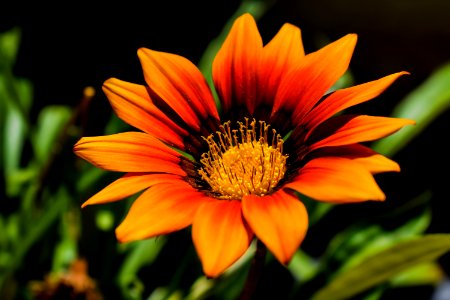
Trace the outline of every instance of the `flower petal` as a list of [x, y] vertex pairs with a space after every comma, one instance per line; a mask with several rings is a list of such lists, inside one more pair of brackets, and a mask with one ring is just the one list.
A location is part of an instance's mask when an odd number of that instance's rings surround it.
[[236, 200], [229, 201], [225, 200], [215, 201], [206, 203], [199, 208], [195, 217], [192, 227], [192, 235], [194, 244], [202, 264], [204, 273], [211, 278], [219, 276], [227, 268], [243, 255], [248, 248], [253, 237], [253, 234], [243, 220], [241, 210], [241, 202]]
[[302, 122], [304, 124], [311, 130], [324, 121], [335, 114], [347, 108], [361, 103], [377, 97], [397, 79], [401, 76], [410, 73], [404, 72], [399, 72], [384, 77], [380, 79], [373, 81], [348, 88], [335, 91], [315, 107], [313, 109], [309, 114], [307, 114], [303, 120], [296, 120], [296, 123]]
[[150, 89], [164, 101], [171, 109], [177, 113], [186, 124], [198, 131], [201, 125], [201, 121], [211, 116], [217, 120], [219, 119], [217, 109], [213, 97], [206, 80], [196, 66], [187, 59], [178, 55], [150, 50], [145, 48], [139, 48], [138, 54], [143, 68], [145, 79]]
[[180, 160], [178, 153], [162, 143], [162, 142], [148, 134], [137, 132], [126, 132], [106, 136], [88, 137], [81, 138], [74, 146], [74, 152], [79, 156], [94, 165], [105, 170], [123, 172], [156, 172], [186, 175], [178, 164]]
[[327, 146], [338, 146], [352, 144], [362, 142], [371, 141], [382, 138], [394, 133], [407, 125], [416, 124], [413, 120], [398, 118], [384, 117], [361, 115], [356, 116], [346, 115], [334, 117], [324, 122], [316, 128], [316, 130], [311, 134], [309, 140], [313, 142], [309, 149], [312, 150]]
[[257, 99], [257, 73], [262, 52], [263, 46], [262, 40], [257, 28], [256, 22], [250, 14], [246, 13], [236, 19], [230, 31], [221, 48], [218, 52], [213, 62], [212, 71], [213, 79], [218, 95], [222, 102], [222, 109], [224, 113], [229, 112], [232, 107], [246, 107], [250, 113], [253, 113]]
[[314, 159], [308, 162], [304, 167], [300, 169], [299, 174], [294, 178], [292, 182], [286, 184], [284, 187], [294, 189], [300, 193], [317, 200], [322, 201], [336, 203], [344, 203], [359, 202], [369, 200], [376, 200], [381, 201], [385, 200], [385, 195], [378, 186], [370, 172], [358, 163], [348, 159], [337, 157], [325, 157]]
[[195, 214], [200, 205], [211, 200], [204, 193], [196, 191], [190, 184], [181, 181], [175, 184], [173, 183], [165, 183], [156, 185], [148, 189], [134, 201], [126, 217], [116, 230], [116, 236], [120, 242], [126, 242], [143, 239], [165, 234], [179, 230], [191, 225]]
[[137, 193], [151, 186], [162, 183], [171, 182], [175, 184], [182, 179], [179, 175], [151, 173], [152, 174], [144, 173], [128, 173], [116, 180], [94, 195], [82, 204], [82, 208], [88, 205], [108, 203], [120, 200]]
[[273, 194], [263, 197], [252, 195], [245, 196], [242, 200], [243, 213], [246, 220], [255, 234], [267, 247], [282, 264], [287, 264], [305, 237], [308, 225], [308, 215], [305, 206], [293, 194], [280, 190]]
[[354, 34], [349, 34], [315, 52], [305, 56], [298, 68], [287, 74], [281, 82], [275, 101], [272, 113], [272, 117], [280, 110], [293, 111], [294, 120], [301, 120], [304, 115], [309, 112], [320, 99], [339, 78], [344, 74], [347, 69], [358, 37]]
[[187, 132], [176, 124], [155, 106], [149, 95], [146, 87], [141, 85], [130, 83], [113, 78], [106, 80], [103, 86], [103, 90], [116, 114], [125, 122], [170, 144], [176, 146], [182, 150], [184, 146], [182, 137], [187, 135]]
[[280, 82], [284, 75], [290, 71], [290, 69], [297, 66], [305, 55], [301, 38], [301, 32], [299, 28], [290, 24], [284, 24], [280, 30], [268, 44], [264, 46], [261, 64], [260, 75], [259, 91], [262, 103], [268, 106], [272, 106]]
[[334, 147], [327, 147], [319, 149], [314, 153], [315, 156], [320, 157], [333, 156], [347, 158], [352, 160], [358, 163], [366, 169], [373, 174], [384, 172], [399, 172], [400, 168], [398, 164], [394, 161], [384, 156], [369, 148], [359, 144], [354, 144], [350, 145]]

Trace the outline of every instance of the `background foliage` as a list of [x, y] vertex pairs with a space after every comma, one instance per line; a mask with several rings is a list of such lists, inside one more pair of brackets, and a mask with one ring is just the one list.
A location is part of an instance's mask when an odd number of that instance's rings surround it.
[[107, 7], [100, 11], [81, 4], [71, 8], [71, 16], [56, 6], [57, 13], [29, 16], [19, 9], [3, 10], [0, 37], [0, 273], [0, 299], [72, 299], [67, 296], [71, 289], [86, 299], [236, 299], [242, 287], [254, 248], [218, 280], [208, 280], [203, 276], [188, 230], [153, 239], [120, 245], [114, 237], [114, 229], [120, 222], [133, 199], [80, 210], [80, 204], [119, 175], [101, 171], [75, 157], [71, 148], [80, 136], [109, 134], [126, 129], [126, 125], [114, 116], [100, 88], [104, 80], [114, 77], [133, 82], [144, 81], [135, 52], [141, 46], [182, 55], [197, 63], [207, 77], [212, 59], [235, 16], [247, 10], [256, 17], [261, 34], [267, 42], [286, 21], [301, 27], [306, 51], [310, 52], [349, 32], [358, 32], [359, 40], [349, 71], [337, 84], [336, 88], [369, 81], [401, 70], [409, 71], [412, 75], [402, 78], [377, 99], [352, 109], [368, 114], [404, 117], [416, 120], [417, 125], [406, 128], [394, 135], [371, 145], [376, 150], [398, 161], [402, 168], [402, 173], [382, 174], [376, 179], [387, 195], [387, 202], [336, 206], [305, 200], [312, 221], [306, 239], [288, 267], [283, 267], [269, 255], [256, 295], [277, 299], [393, 299], [410, 295], [423, 299], [442, 299], [449, 271], [450, 227], [447, 208], [448, 162], [446, 142], [449, 133], [450, 79], [450, 28], [445, 20], [450, 8], [446, 1], [366, 1], [364, 7], [351, 0], [329, 1], [221, 1], [210, 7], [198, 4], [167, 4], [156, 2], [144, 7], [129, 5], [117, 9]]

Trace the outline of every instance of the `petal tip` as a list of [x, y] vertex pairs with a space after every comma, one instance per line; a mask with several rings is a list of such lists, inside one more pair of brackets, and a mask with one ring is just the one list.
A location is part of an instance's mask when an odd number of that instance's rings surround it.
[[373, 201], [384, 202], [386, 199], [386, 195], [380, 190], [378, 195], [372, 199]]
[[355, 33], [350, 33], [343, 37], [350, 43], [355, 44], [356, 44], [356, 43], [358, 39], [358, 35]]

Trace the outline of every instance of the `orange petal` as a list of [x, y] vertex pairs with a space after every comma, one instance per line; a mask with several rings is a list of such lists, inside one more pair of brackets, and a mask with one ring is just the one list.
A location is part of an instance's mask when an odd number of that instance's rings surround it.
[[300, 169], [299, 174], [289, 183], [284, 186], [290, 188], [316, 200], [335, 203], [344, 203], [359, 202], [369, 200], [376, 200], [381, 201], [385, 200], [385, 195], [378, 186], [370, 172], [358, 163], [349, 159], [332, 157], [315, 158], [307, 163], [304, 167]]
[[120, 242], [125, 242], [149, 238], [179, 230], [191, 225], [195, 214], [200, 205], [211, 200], [205, 194], [197, 191], [188, 183], [179, 181], [178, 183], [165, 183], [156, 185], [148, 189], [139, 197], [135, 201], [132, 205], [126, 217], [116, 230], [116, 236]]
[[252, 239], [253, 234], [243, 220], [241, 210], [241, 202], [236, 200], [231, 201], [225, 200], [218, 200], [206, 203], [199, 208], [194, 220], [192, 227], [192, 235], [194, 244], [202, 264], [204, 273], [209, 277], [213, 278], [218, 276], [243, 255], [248, 248]]
[[169, 105], [181, 118], [187, 124], [198, 131], [201, 125], [200, 120], [206, 119], [211, 116], [218, 120], [218, 114], [212, 94], [204, 77], [195, 65], [186, 58], [173, 54], [155, 51], [144, 48], [139, 48], [138, 54], [143, 68], [145, 79], [150, 89]]
[[359, 144], [354, 144], [350, 145], [334, 147], [328, 147], [319, 149], [313, 154], [321, 157], [330, 156], [341, 157], [350, 159], [358, 163], [366, 169], [373, 174], [384, 172], [399, 172], [400, 168], [398, 164], [394, 161], [380, 154], [369, 148]]
[[139, 192], [151, 186], [162, 183], [171, 182], [174, 184], [183, 179], [177, 175], [152, 173], [153, 174], [141, 173], [128, 173], [110, 184], [83, 203], [82, 208], [88, 205], [108, 203], [123, 199]]
[[183, 136], [187, 136], [187, 132], [176, 124], [155, 106], [152, 102], [145, 86], [130, 83], [113, 78], [111, 78], [104, 83], [103, 90], [110, 102], [116, 114], [127, 123], [164, 141], [181, 149], [184, 147], [183, 140]]
[[137, 132], [125, 132], [106, 136], [88, 137], [81, 138], [74, 146], [74, 152], [79, 156], [94, 165], [105, 170], [123, 172], [158, 172], [182, 175], [186, 175], [178, 164], [180, 154], [170, 148], [154, 137], [148, 134]]
[[296, 120], [300, 120], [305, 114], [309, 112], [320, 99], [339, 78], [344, 74], [348, 67], [357, 39], [356, 34], [349, 34], [315, 52], [305, 56], [298, 68], [286, 75], [281, 82], [275, 101], [272, 113], [272, 117], [280, 110], [293, 111]]
[[228, 112], [232, 106], [246, 106], [251, 114], [254, 110], [257, 99], [257, 73], [262, 52], [263, 46], [262, 40], [257, 28], [256, 22], [250, 14], [246, 13], [236, 19], [230, 31], [221, 48], [218, 52], [213, 62], [212, 71], [213, 79], [218, 95], [222, 102], [222, 108], [224, 112]]
[[281, 190], [271, 195], [261, 197], [253, 195], [245, 196], [242, 200], [243, 213], [246, 220], [255, 234], [267, 247], [282, 264], [287, 264], [294, 254], [305, 237], [308, 225], [308, 215], [305, 206], [294, 196], [290, 193]]
[[394, 133], [407, 125], [416, 124], [413, 120], [398, 118], [383, 117], [362, 115], [356, 116], [343, 115], [331, 118], [320, 125], [317, 132], [313, 132], [309, 137], [314, 141], [319, 140], [310, 146], [310, 151], [321, 147], [330, 146], [338, 146], [352, 144], [362, 142], [371, 141], [382, 138]]
[[383, 77], [380, 79], [341, 90], [337, 90], [327, 97], [319, 104], [302, 120], [296, 120], [296, 123], [302, 122], [302, 124], [306, 124], [308, 128], [312, 129], [333, 115], [349, 107], [365, 102], [378, 96], [396, 80], [401, 76], [410, 73], [404, 72], [400, 72]]
[[305, 55], [301, 38], [301, 32], [299, 28], [290, 24], [285, 24], [268, 44], [263, 49], [263, 54], [261, 64], [259, 89], [263, 104], [272, 105], [280, 82], [284, 75], [299, 64], [301, 60]]

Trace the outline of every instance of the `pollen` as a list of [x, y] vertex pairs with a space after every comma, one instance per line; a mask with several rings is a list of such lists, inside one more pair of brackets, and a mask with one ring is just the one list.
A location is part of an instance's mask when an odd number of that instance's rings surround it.
[[254, 119], [250, 122], [246, 117], [245, 122], [238, 122], [238, 129], [232, 129], [229, 121], [223, 124], [216, 133], [204, 138], [209, 147], [209, 151], [202, 154], [200, 161], [203, 167], [197, 173], [210, 185], [212, 193], [221, 199], [240, 199], [247, 194], [262, 196], [270, 193], [284, 176], [286, 169], [286, 163], [287, 155], [283, 155], [283, 138], [265, 122]]

